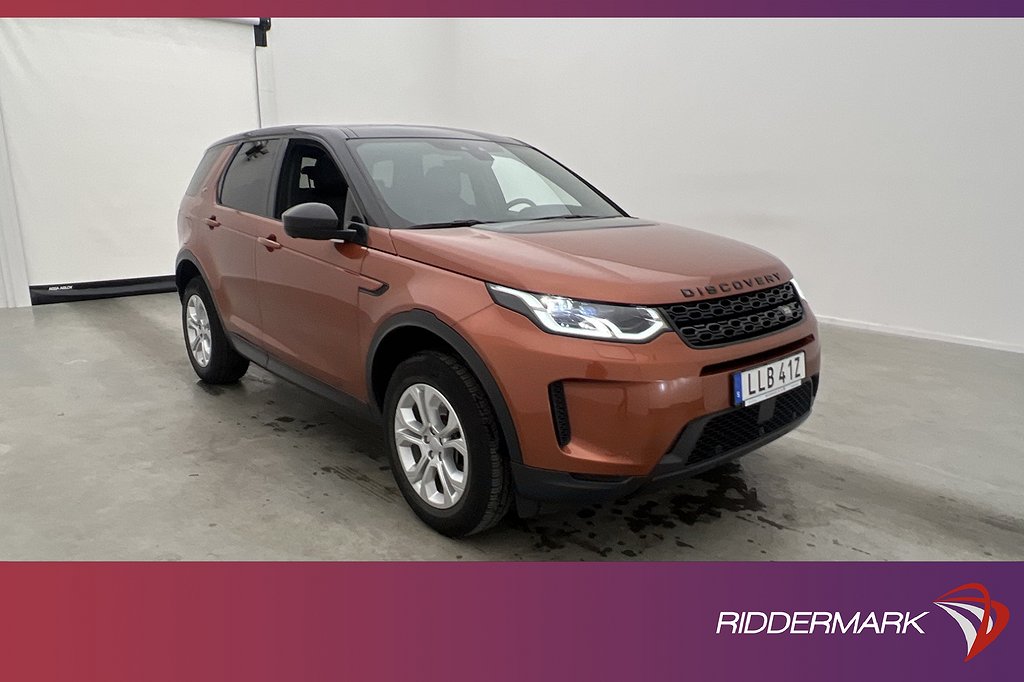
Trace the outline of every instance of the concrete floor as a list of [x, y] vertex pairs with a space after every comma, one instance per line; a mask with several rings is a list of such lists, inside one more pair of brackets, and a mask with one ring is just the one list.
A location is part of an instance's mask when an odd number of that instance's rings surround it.
[[825, 370], [815, 414], [801, 429], [717, 473], [614, 504], [567, 511], [527, 521], [511, 521], [486, 534], [462, 542], [443, 538], [420, 524], [395, 491], [376, 427], [353, 419], [330, 404], [255, 367], [237, 387], [209, 387], [198, 383], [187, 361], [180, 332], [178, 298], [168, 294], [0, 311], [0, 560], [408, 559], [909, 560], [1024, 559], [1024, 355], [828, 327], [824, 327]]

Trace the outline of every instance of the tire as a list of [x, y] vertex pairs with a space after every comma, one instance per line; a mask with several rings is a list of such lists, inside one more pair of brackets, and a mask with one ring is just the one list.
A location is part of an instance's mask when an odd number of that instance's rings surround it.
[[[211, 384], [225, 384], [237, 382], [246, 372], [249, 366], [249, 360], [237, 353], [230, 341], [217, 314], [211, 295], [204, 281], [197, 275], [185, 287], [182, 299], [182, 325], [187, 353], [194, 371], [202, 381]], [[201, 344], [193, 343], [198, 330]]]
[[[394, 371], [385, 394], [384, 417], [387, 448], [394, 478], [405, 499], [422, 521], [441, 534], [451, 537], [463, 537], [487, 530], [499, 522], [509, 510], [512, 498], [511, 477], [500, 430], [493, 408], [476, 378], [460, 360], [437, 351], [424, 351], [402, 362]], [[421, 403], [428, 405], [429, 414], [440, 415], [442, 419], [422, 421]], [[456, 432], [445, 434], [452, 426], [452, 413], [459, 427]], [[417, 483], [415, 470], [422, 470], [426, 473]], [[444, 424], [442, 429], [430, 430], [428, 424]], [[439, 434], [442, 438], [431, 440], [431, 434]], [[460, 473], [462, 489], [457, 497]], [[421, 434], [427, 434], [427, 442], [422, 442]]]

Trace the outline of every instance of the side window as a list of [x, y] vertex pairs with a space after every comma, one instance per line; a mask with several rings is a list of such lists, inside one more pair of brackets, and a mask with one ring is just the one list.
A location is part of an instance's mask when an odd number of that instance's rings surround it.
[[199, 193], [213, 166], [220, 154], [224, 149], [224, 145], [220, 145], [211, 148], [207, 150], [199, 164], [186, 190], [185, 194], [189, 196], [197, 196]]
[[281, 140], [263, 140], [243, 143], [235, 154], [224, 177], [221, 188], [220, 204], [256, 215], [267, 215], [268, 196], [275, 167], [276, 152], [281, 144]]
[[[275, 215], [278, 219], [284, 211], [298, 204], [313, 202], [327, 204], [333, 208], [341, 221], [350, 220], [352, 211], [347, 182], [334, 160], [324, 148], [316, 144], [302, 141], [292, 141], [288, 147], [283, 164], [278, 187]], [[346, 211], [346, 204], [351, 208]]]

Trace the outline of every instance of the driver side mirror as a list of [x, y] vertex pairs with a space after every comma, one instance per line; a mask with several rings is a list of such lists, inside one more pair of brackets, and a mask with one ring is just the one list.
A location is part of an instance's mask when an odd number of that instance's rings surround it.
[[294, 238], [345, 242], [366, 243], [367, 226], [356, 222], [351, 222], [344, 228], [339, 228], [339, 219], [334, 209], [326, 204], [313, 202], [308, 202], [291, 207], [282, 214], [282, 221], [285, 233]]

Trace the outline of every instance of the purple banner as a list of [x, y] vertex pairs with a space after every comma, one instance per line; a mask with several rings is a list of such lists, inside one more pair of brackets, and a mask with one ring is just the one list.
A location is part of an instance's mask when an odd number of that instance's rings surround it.
[[294, 0], [288, 3], [193, 0], [171, 3], [152, 3], [127, 0], [96, 0], [84, 3], [67, 0], [42, 0], [32, 3], [0, 0], [0, 16], [240, 16], [244, 14], [274, 17], [301, 16], [330, 16], [369, 17], [392, 16], [415, 17], [630, 17], [1018, 17], [1024, 15], [1024, 3], [1019, 0], [853, 0], [657, 0], [637, 0], [628, 4], [617, 0], [523, 0], [513, 3], [472, 0], [389, 0], [324, 2], [320, 0]]
[[1024, 567], [1020, 564], [945, 563], [853, 564], [830, 563], [402, 564], [215, 563], [175, 564], [76, 563], [72, 564], [0, 564], [0, 672], [4, 679], [58, 680], [301, 680], [324, 679], [425, 680], [679, 680], [686, 679], [889, 680], [1020, 680], [1021, 623], [1015, 622], [1024, 606]]

